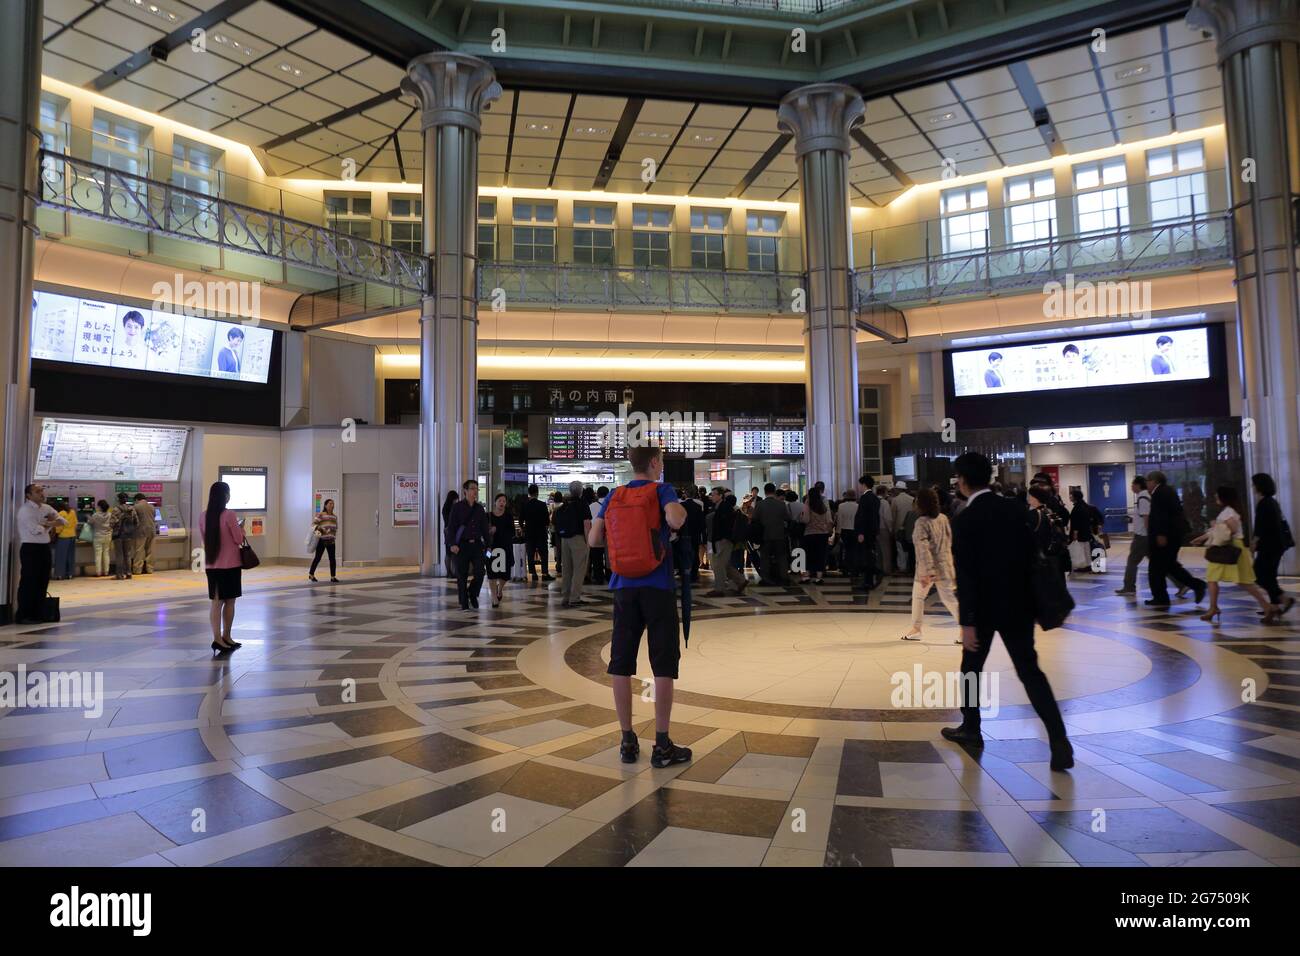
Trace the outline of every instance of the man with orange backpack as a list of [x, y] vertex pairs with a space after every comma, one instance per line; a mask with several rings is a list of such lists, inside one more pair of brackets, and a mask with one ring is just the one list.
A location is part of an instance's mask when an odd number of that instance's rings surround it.
[[654, 686], [656, 736], [651, 758], [652, 767], [661, 768], [691, 760], [691, 750], [674, 745], [669, 736], [670, 717], [680, 654], [669, 530], [680, 530], [688, 517], [672, 486], [661, 482], [663, 465], [661, 448], [638, 446], [627, 449], [634, 474], [633, 480], [609, 494], [590, 528], [590, 547], [605, 547], [610, 573], [609, 585], [614, 601], [611, 658], [607, 672], [612, 678], [615, 706], [622, 731], [620, 757], [624, 763], [635, 763], [640, 752], [639, 742], [632, 728], [632, 677], [635, 673], [642, 632], [646, 632]]

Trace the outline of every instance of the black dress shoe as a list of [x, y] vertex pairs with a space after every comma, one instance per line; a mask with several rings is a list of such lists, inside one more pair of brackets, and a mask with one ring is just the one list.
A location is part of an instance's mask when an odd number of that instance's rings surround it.
[[1193, 586], [1194, 590], [1195, 603], [1200, 604], [1203, 600], [1207, 592], [1207, 583], [1200, 581], [1196, 581]]
[[980, 748], [984, 745], [982, 734], [978, 731], [972, 731], [963, 726], [951, 728], [941, 728], [941, 736], [948, 740], [963, 746]]
[[1062, 772], [1074, 767], [1074, 759], [1073, 748], [1067, 738], [1051, 742], [1051, 754], [1050, 767], [1052, 771]]
[[1158, 601], [1154, 599], [1146, 599], [1143, 604], [1155, 608], [1167, 609], [1171, 606], [1169, 601]]

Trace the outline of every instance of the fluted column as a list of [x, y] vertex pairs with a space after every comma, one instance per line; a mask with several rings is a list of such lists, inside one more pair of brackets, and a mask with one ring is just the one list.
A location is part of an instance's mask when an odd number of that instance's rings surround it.
[[15, 519], [25, 485], [30, 479], [31, 428], [30, 349], [34, 270], [35, 204], [39, 180], [37, 152], [41, 141], [38, 127], [42, 42], [43, 6], [41, 0], [20, 0], [7, 6], [7, 28], [0, 42], [0, 172], [0, 430], [3, 484], [0, 488], [0, 624], [8, 622], [17, 585], [18, 571]]
[[478, 155], [482, 110], [503, 93], [490, 64], [471, 56], [447, 52], [422, 55], [411, 62], [401, 88], [419, 99], [424, 140], [423, 185], [423, 248], [431, 263], [431, 286], [422, 300], [421, 319], [420, 424], [421, 574], [427, 576], [445, 573], [440, 504], [447, 490], [459, 490], [463, 481], [477, 475], [477, 382], [476, 361], [477, 299], [475, 285]]
[[783, 98], [778, 111], [778, 128], [794, 136], [800, 183], [803, 247], [808, 282], [804, 333], [807, 407], [807, 466], [810, 485], [821, 479], [834, 491], [854, 487], [862, 468], [856, 341], [850, 286], [851, 253], [848, 164], [851, 147], [850, 131], [864, 120], [865, 106], [860, 94], [849, 85], [820, 83], [798, 88]]
[[[1300, 0], [1195, 0], [1187, 16], [1188, 25], [1212, 32], [1217, 39], [1230, 163], [1239, 338], [1245, 415], [1255, 421], [1255, 441], [1244, 444], [1250, 471], [1271, 473], [1278, 485], [1278, 500], [1293, 525], [1300, 520], [1300, 338], [1300, 292], [1294, 198], [1300, 194]], [[1295, 549], [1284, 557], [1284, 570], [1294, 574], [1300, 564]], [[1243, 161], [1253, 160], [1253, 182], [1243, 178]]]

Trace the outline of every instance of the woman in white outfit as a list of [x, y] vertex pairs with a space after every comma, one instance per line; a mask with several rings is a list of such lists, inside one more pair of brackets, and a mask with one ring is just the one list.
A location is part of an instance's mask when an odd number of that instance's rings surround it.
[[[958, 608], [955, 585], [955, 572], [953, 564], [951, 528], [947, 518], [940, 510], [937, 496], [932, 489], [925, 488], [919, 491], [913, 506], [918, 515], [913, 529], [913, 542], [915, 553], [915, 574], [912, 595], [912, 621], [910, 630], [903, 636], [903, 640], [920, 640], [922, 635], [922, 618], [926, 599], [932, 587], [936, 588], [942, 602], [954, 619], [958, 618]], [[958, 636], [954, 643], [962, 643]]]

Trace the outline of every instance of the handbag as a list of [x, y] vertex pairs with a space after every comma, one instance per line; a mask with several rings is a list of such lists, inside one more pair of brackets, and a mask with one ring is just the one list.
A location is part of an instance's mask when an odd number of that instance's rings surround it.
[[241, 568], [244, 570], [250, 570], [260, 565], [260, 560], [250, 545], [245, 541], [240, 549], [240, 556]]
[[1091, 554], [1087, 542], [1081, 541], [1074, 541], [1069, 544], [1068, 550], [1072, 571], [1089, 570], [1091, 566]]
[[78, 535], [78, 540], [88, 543], [93, 543], [94, 533], [89, 523], [83, 523]]
[[41, 601], [38, 612], [40, 623], [56, 623], [60, 621], [60, 601], [59, 597], [47, 594]]
[[1058, 564], [1040, 552], [1036, 554], [1031, 563], [1030, 582], [1033, 596], [1034, 620], [1046, 631], [1062, 626], [1075, 606], [1075, 602], [1070, 594]]
[[1207, 561], [1214, 564], [1231, 565], [1237, 564], [1243, 551], [1234, 544], [1220, 544], [1207, 547], [1205, 552]]
[[308, 531], [304, 547], [306, 552], [310, 554], [315, 552], [319, 536], [314, 528]]

